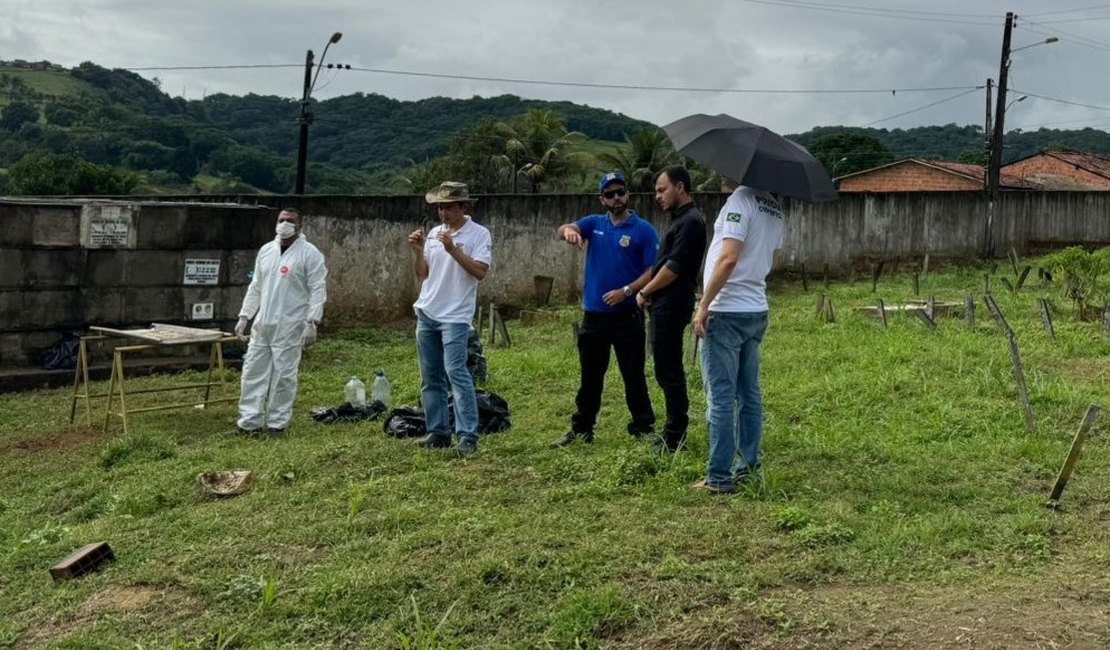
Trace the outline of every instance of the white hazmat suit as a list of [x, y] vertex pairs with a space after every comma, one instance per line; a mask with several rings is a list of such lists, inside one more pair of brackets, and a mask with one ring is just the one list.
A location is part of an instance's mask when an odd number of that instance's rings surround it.
[[323, 254], [300, 233], [286, 251], [282, 251], [280, 237], [262, 246], [257, 256], [252, 279], [239, 314], [240, 319], [253, 319], [250, 342], [243, 363], [238, 427], [251, 432], [266, 426], [272, 430], [285, 429], [289, 424], [297, 388], [297, 372], [306, 335], [315, 340], [315, 326], [321, 319], [326, 296], [326, 279], [327, 271]]

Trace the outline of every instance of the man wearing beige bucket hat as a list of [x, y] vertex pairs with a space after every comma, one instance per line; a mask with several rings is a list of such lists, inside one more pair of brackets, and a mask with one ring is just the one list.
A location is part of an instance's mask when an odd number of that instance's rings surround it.
[[426, 201], [435, 206], [441, 223], [426, 234], [419, 228], [407, 237], [413, 256], [414, 273], [421, 284], [419, 297], [415, 303], [417, 351], [421, 377], [421, 399], [425, 411], [427, 435], [417, 443], [423, 448], [444, 448], [450, 446], [452, 437], [448, 422], [447, 390], [449, 385], [454, 396], [455, 432], [459, 440], [454, 449], [460, 456], [476, 453], [478, 438], [478, 411], [473, 380], [466, 366], [469, 329], [476, 308], [478, 283], [486, 276], [492, 262], [492, 240], [489, 230], [473, 221], [468, 213], [474, 202], [465, 183], [446, 181], [426, 193]]

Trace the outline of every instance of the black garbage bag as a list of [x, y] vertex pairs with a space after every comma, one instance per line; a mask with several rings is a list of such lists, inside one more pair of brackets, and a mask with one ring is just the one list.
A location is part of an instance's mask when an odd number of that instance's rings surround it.
[[64, 332], [61, 336], [52, 346], [41, 353], [41, 362], [44, 370], [58, 370], [75, 369], [77, 365], [77, 360], [80, 341], [80, 336], [71, 332]]
[[[495, 393], [481, 389], [475, 389], [479, 418], [478, 433], [482, 434], [495, 433], [507, 430], [511, 427], [509, 407], [505, 399]], [[449, 419], [452, 429], [454, 425], [453, 394], [449, 398]]]
[[427, 432], [424, 411], [419, 406], [407, 405], [393, 409], [383, 423], [383, 429], [386, 435], [397, 438], [423, 437]]
[[388, 408], [380, 401], [376, 400], [363, 407], [356, 407], [347, 402], [332, 408], [321, 407], [313, 410], [310, 416], [317, 422], [323, 424], [332, 424], [344, 422], [356, 422], [368, 420], [376, 420], [386, 412]]
[[484, 355], [483, 348], [478, 333], [474, 327], [470, 327], [469, 332], [467, 346], [467, 368], [476, 383], [488, 381], [489, 377], [487, 360]]

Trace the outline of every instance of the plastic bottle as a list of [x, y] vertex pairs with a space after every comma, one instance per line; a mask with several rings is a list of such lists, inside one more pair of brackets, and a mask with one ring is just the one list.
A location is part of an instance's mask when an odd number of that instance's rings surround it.
[[345, 386], [345, 396], [348, 403], [352, 406], [358, 408], [364, 408], [366, 405], [366, 393], [365, 386], [357, 376], [352, 376]]
[[371, 395], [373, 401], [378, 401], [385, 405], [386, 408], [391, 408], [392, 404], [391, 395], [391, 386], [383, 371], [379, 369], [376, 371], [374, 379], [372, 383]]

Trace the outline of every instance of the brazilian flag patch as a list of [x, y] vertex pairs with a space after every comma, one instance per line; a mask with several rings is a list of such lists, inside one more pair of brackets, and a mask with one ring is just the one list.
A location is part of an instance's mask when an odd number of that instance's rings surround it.
[[731, 212], [726, 214], [726, 222], [740, 223], [742, 216], [741, 213]]

